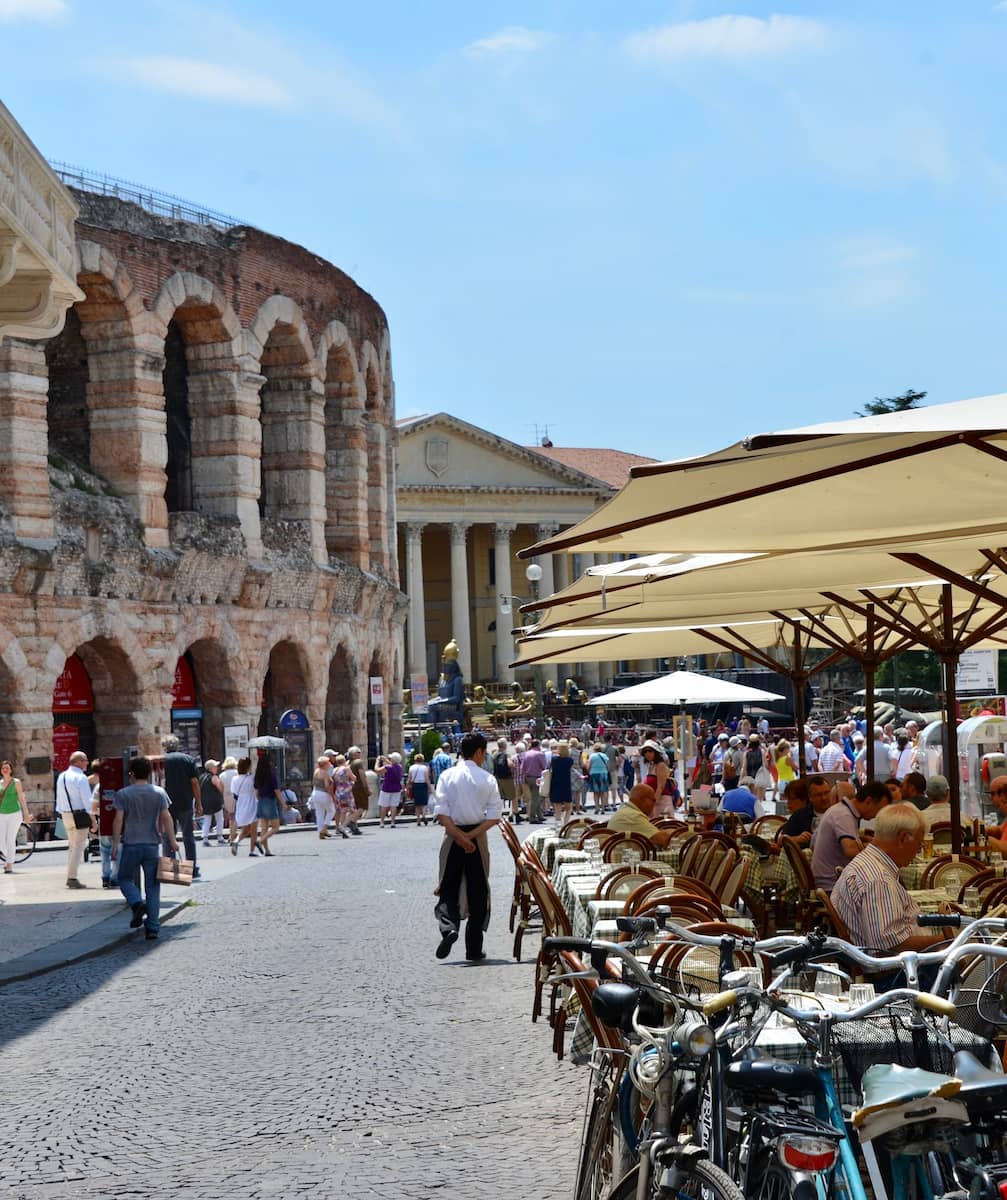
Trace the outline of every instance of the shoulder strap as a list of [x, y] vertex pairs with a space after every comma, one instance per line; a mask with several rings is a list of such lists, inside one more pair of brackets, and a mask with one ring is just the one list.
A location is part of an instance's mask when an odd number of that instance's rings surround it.
[[65, 771], [61, 777], [61, 779], [65, 795], [69, 809], [69, 811], [73, 812], [72, 800], [70, 798], [66, 782]]

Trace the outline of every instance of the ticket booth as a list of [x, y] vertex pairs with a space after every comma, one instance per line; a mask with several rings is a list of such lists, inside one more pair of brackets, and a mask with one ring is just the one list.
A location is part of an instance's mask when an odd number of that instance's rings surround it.
[[184, 654], [177, 661], [172, 691], [170, 721], [172, 732], [178, 736], [180, 751], [190, 756], [200, 765], [203, 761], [203, 713], [199, 701], [194, 670], [190, 655]]
[[314, 771], [315, 759], [313, 748], [313, 732], [309, 727], [308, 717], [300, 710], [288, 709], [280, 716], [278, 724], [280, 733], [287, 744], [278, 763], [278, 775], [282, 785], [292, 787], [300, 793], [299, 786], [311, 780]]
[[943, 768], [944, 722], [939, 720], [930, 723], [920, 732], [918, 740], [918, 766], [921, 773], [928, 778], [936, 774], [945, 774]]

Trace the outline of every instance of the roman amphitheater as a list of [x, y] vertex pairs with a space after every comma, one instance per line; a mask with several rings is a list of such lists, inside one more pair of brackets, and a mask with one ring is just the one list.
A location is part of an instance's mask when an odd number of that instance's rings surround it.
[[[174, 724], [208, 756], [221, 757], [225, 728], [272, 733], [285, 710], [303, 712], [316, 746], [398, 741], [405, 599], [398, 587], [394, 490], [395, 417], [388, 329], [381, 307], [345, 274], [301, 247], [247, 226], [161, 215], [114, 195], [72, 188], [79, 213], [75, 228], [78, 296], [58, 333], [47, 340], [0, 339], [0, 417], [6, 461], [0, 477], [0, 754], [16, 761], [32, 804], [51, 803], [52, 775], [74, 746], [114, 759], [132, 745], [151, 753]], [[383, 679], [383, 697], [370, 728], [368, 678]]]

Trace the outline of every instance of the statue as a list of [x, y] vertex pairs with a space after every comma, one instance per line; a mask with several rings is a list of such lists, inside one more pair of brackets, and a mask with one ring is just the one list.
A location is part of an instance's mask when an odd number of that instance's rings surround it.
[[460, 726], [463, 720], [465, 699], [464, 682], [458, 662], [459, 648], [453, 638], [445, 647], [442, 656], [442, 673], [438, 682], [438, 696], [429, 701], [430, 716], [435, 723], [448, 723], [457, 722]]

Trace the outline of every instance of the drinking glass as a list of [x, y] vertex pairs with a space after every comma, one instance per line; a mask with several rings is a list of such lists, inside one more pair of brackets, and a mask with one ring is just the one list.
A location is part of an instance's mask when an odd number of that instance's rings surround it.
[[[839, 996], [842, 991], [842, 981], [839, 976], [817, 970], [815, 978], [815, 992], [820, 995], [827, 996]], [[821, 965], [837, 969], [839, 964], [835, 962], [828, 962]]]
[[622, 860], [624, 865], [634, 867], [638, 867], [642, 859], [641, 852], [637, 849], [632, 849], [624, 852]]
[[851, 985], [849, 994], [850, 1008], [855, 1009], [875, 998], [876, 994], [874, 985], [869, 983], [856, 983]]
[[989, 857], [990, 865], [995, 869], [1000, 867], [1003, 862], [1003, 856], [1001, 852], [997, 851], [991, 851]]
[[926, 860], [930, 860], [933, 856], [934, 843], [932, 835], [928, 834], [924, 836], [922, 847], [923, 858]]
[[981, 893], [979, 887], [967, 887], [964, 892], [963, 897], [965, 906], [971, 911], [978, 911], [981, 901]]

